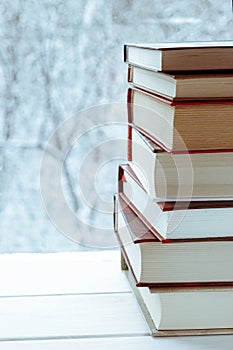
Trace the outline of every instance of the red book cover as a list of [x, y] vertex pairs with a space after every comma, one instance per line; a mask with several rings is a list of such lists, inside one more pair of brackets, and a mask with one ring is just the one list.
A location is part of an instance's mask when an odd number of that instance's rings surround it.
[[126, 220], [129, 224], [130, 232], [132, 240], [135, 244], [139, 243], [148, 242], [158, 242], [160, 241], [150, 230], [140, 219], [132, 210], [127, 204], [126, 202], [121, 195], [120, 196], [119, 194], [118, 199], [120, 205], [121, 211]]

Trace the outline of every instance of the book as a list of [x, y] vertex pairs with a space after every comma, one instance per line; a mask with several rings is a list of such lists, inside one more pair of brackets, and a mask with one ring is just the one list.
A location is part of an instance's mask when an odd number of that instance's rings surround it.
[[132, 169], [129, 165], [121, 165], [119, 168], [118, 192], [123, 195], [127, 203], [133, 210], [151, 229], [159, 233], [163, 239], [175, 239], [216, 238], [233, 237], [233, 200], [199, 201], [185, 201], [167, 202], [156, 201], [149, 195]]
[[233, 199], [233, 151], [229, 152], [219, 152], [179, 153], [172, 154], [165, 151], [155, 143], [142, 134], [136, 129], [129, 126], [129, 150], [128, 159], [133, 170], [146, 190], [150, 194], [153, 199], [166, 201], [191, 200], [218, 200]]
[[115, 231], [128, 266], [132, 272], [137, 286], [139, 287], [158, 286], [156, 287], [178, 286], [233, 285], [233, 271], [231, 267], [233, 263], [233, 256], [232, 252], [233, 246], [233, 240], [200, 240], [174, 241], [171, 243], [163, 243], [130, 207], [121, 195], [114, 200], [118, 202], [119, 208], [115, 213], [117, 217], [118, 225], [117, 230]]
[[202, 73], [191, 74], [190, 72], [176, 73], [177, 74], [172, 73], [168, 74], [138, 67], [129, 65], [128, 68], [128, 82], [136, 87], [140, 88], [152, 93], [164, 96], [166, 98], [173, 100], [206, 100], [210, 99], [214, 100], [233, 99], [233, 73], [223, 73], [217, 72], [213, 73]]
[[175, 102], [155, 95], [136, 88], [132, 89], [128, 89], [128, 121], [139, 129], [144, 134], [153, 140], [168, 152], [172, 152], [188, 150], [195, 151], [214, 149], [216, 150], [233, 149], [233, 100], [217, 101], [183, 101]]
[[[233, 334], [232, 314], [232, 308], [228, 306], [232, 304], [233, 290], [233, 286], [217, 287], [219, 286], [193, 287], [168, 287], [164, 288], [160, 287], [136, 287], [134, 278], [130, 270], [125, 268], [123, 271], [130, 285], [132, 291], [136, 298], [150, 330], [152, 336], [157, 337], [169, 336], [212, 335], [216, 335]], [[124, 264], [127, 268], [127, 263]]]
[[224, 41], [206, 42], [188, 42], [178, 43], [180, 42], [166, 43], [140, 44], [124, 44], [124, 61], [131, 64], [153, 69], [159, 71], [195, 71], [226, 70], [233, 70], [233, 41]]

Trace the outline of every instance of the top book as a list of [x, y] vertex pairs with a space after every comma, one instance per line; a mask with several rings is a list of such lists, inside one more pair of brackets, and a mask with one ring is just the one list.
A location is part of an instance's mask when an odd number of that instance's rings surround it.
[[164, 72], [175, 71], [202, 71], [225, 70], [233, 70], [233, 41], [216, 41], [214, 42], [199, 42], [167, 43], [141, 44], [124, 44], [124, 61], [133, 65]]

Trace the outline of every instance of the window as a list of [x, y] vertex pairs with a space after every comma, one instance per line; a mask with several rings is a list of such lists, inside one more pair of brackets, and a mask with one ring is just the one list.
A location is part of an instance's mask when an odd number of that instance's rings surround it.
[[[1, 101], [0, 130], [0, 252], [48, 252], [84, 250], [112, 244], [106, 242], [106, 233], [111, 231], [112, 194], [116, 191], [117, 173], [117, 163], [125, 161], [126, 156], [126, 132], [123, 124], [126, 98], [126, 68], [123, 62], [123, 43], [130, 42], [178, 41], [231, 39], [232, 18], [231, 1], [187, 0], [140, 1], [124, 0], [107, 2], [103, 0], [57, 1], [43, 0], [38, 2], [4, 2], [0, 3], [1, 35], [0, 97]], [[63, 164], [61, 181], [64, 194], [71, 211], [80, 219], [73, 224], [68, 221], [69, 229], [77, 234], [73, 238], [78, 244], [67, 239], [49, 219], [48, 213], [56, 207], [56, 214], [62, 226], [62, 220], [67, 223], [64, 208], [57, 205], [60, 199], [54, 186], [57, 163]], [[49, 160], [48, 167], [42, 169], [48, 181], [43, 177], [51, 207], [46, 212], [41, 199], [40, 180], [42, 156], [48, 140], [54, 136], [53, 142], [47, 147]], [[77, 131], [78, 140], [73, 139], [72, 130]], [[73, 236], [68, 232], [68, 238]], [[80, 221], [85, 224], [79, 226]]]

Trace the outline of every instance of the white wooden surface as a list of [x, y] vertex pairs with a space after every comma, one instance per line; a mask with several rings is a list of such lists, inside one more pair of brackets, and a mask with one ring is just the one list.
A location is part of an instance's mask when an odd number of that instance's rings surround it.
[[12, 298], [2, 298], [0, 301], [0, 339], [43, 338], [68, 337], [99, 336], [125, 334], [147, 334], [148, 330], [143, 321], [136, 303], [129, 293], [125, 294], [116, 293], [111, 294], [55, 296]]
[[6, 255], [0, 256], [0, 350], [74, 350], [78, 349], [93, 350], [107, 349], [116, 350], [140, 350], [144, 349], [149, 350], [195, 350], [228, 350], [233, 349], [233, 336], [180, 337], [174, 338], [153, 338], [148, 335], [148, 329], [136, 302], [120, 269], [120, 257], [119, 252], [103, 252], [93, 253], [80, 253], [37, 255]]
[[107, 252], [69, 253], [43, 254], [14, 254], [0, 255], [0, 296], [27, 295], [33, 295], [85, 293], [120, 292], [129, 291], [129, 287], [127, 282], [123, 276], [119, 274], [118, 252]]

